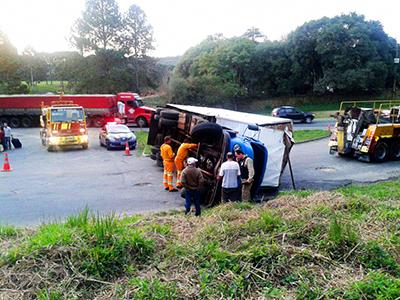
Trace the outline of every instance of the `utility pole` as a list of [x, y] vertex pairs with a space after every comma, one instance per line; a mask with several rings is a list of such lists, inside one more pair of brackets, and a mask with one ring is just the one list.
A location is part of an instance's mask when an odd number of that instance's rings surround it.
[[396, 92], [397, 74], [397, 67], [400, 61], [399, 54], [399, 44], [396, 43], [396, 54], [394, 60], [394, 74], [393, 91], [393, 99], [396, 99]]

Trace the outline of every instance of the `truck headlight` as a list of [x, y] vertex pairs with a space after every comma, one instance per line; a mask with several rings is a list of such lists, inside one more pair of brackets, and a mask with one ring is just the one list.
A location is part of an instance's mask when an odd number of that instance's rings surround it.
[[81, 138], [81, 142], [84, 143], [88, 143], [88, 135], [82, 135]]
[[80, 128], [80, 133], [85, 133], [86, 131], [86, 129], [84, 128]]
[[49, 139], [49, 143], [55, 145], [57, 145], [59, 143], [59, 139], [58, 137], [50, 136]]

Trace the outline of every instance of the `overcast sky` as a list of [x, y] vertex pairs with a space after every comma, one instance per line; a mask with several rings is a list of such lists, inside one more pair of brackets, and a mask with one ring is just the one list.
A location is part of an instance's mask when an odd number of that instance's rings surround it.
[[[170, 56], [181, 55], [189, 48], [196, 45], [209, 35], [220, 33], [227, 37], [240, 35], [251, 27], [257, 27], [271, 40], [278, 40], [306, 22], [326, 16], [331, 17], [344, 13], [355, 12], [365, 15], [368, 20], [379, 20], [383, 25], [386, 33], [400, 41], [400, 0], [394, 0], [319, 0], [201, 0], [117, 0], [121, 11], [125, 11], [132, 4], [139, 5], [145, 12], [152, 27], [153, 25], [156, 50], [151, 54], [155, 56]], [[49, 52], [73, 49], [68, 41], [71, 27], [75, 20], [80, 17], [85, 5], [85, 0], [0, 0], [0, 30], [6, 33], [13, 44], [21, 51], [28, 45], [39, 51]]]

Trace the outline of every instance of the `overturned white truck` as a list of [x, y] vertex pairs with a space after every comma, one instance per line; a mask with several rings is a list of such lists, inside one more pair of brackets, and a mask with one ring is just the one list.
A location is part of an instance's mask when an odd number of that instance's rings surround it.
[[[278, 188], [280, 184], [280, 178], [288, 161], [289, 153], [293, 144], [292, 134], [293, 128], [292, 121], [287, 119], [234, 111], [225, 109], [172, 104], [168, 104], [166, 108], [158, 108], [151, 121], [148, 144], [153, 146], [151, 158], [157, 160], [161, 166], [159, 147], [162, 143], [164, 136], [169, 135], [173, 138], [173, 147], [177, 148], [184, 139], [189, 137], [195, 142], [201, 142], [201, 147], [197, 152], [192, 154], [198, 157], [200, 161], [200, 167], [206, 177], [208, 194], [204, 196], [204, 202], [210, 204], [219, 199], [219, 184], [216, 180], [216, 175], [221, 163], [225, 160], [225, 154], [230, 151], [239, 143], [245, 152], [254, 159], [257, 184], [253, 185], [253, 196], [259, 198], [263, 189]], [[207, 126], [203, 123], [215, 123]]]

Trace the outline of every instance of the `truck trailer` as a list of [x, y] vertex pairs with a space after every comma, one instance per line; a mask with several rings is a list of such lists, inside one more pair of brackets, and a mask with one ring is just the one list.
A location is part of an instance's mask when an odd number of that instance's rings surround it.
[[52, 102], [60, 100], [71, 101], [75, 104], [81, 106], [85, 109], [87, 116], [87, 126], [100, 127], [109, 121], [114, 121], [115, 118], [119, 118], [125, 123], [135, 124], [140, 127], [147, 127], [154, 109], [144, 105], [143, 101], [137, 93], [125, 92], [114, 95], [110, 94], [54, 95], [0, 95], [0, 123], [8, 123], [12, 128], [39, 126], [39, 118], [43, 106], [49, 106]]

